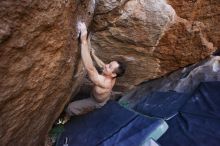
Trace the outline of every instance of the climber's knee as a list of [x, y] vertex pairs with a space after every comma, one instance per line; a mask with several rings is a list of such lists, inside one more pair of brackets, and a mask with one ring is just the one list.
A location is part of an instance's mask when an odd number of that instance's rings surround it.
[[71, 115], [69, 116], [80, 115], [85, 114], [91, 111], [100, 106], [101, 105], [97, 105], [97, 102], [92, 98], [88, 98], [86, 99], [75, 101], [69, 104], [66, 109], [67, 114]]

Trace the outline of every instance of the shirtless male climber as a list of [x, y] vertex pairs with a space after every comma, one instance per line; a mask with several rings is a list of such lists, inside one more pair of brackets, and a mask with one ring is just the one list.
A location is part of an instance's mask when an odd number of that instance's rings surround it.
[[[112, 89], [115, 84], [116, 80], [116, 78], [121, 76], [124, 74], [125, 70], [125, 64], [119, 61], [113, 61], [108, 64], [104, 64], [95, 54], [93, 49], [91, 48], [90, 37], [87, 40], [87, 28], [85, 24], [86, 23], [79, 22], [78, 27], [80, 32], [81, 48], [81, 55], [84, 66], [88, 74], [90, 80], [93, 82], [94, 86], [90, 97], [82, 100], [75, 101], [69, 104], [66, 110], [66, 111], [70, 116], [77, 115], [81, 115], [89, 112], [97, 108], [101, 108], [110, 98]], [[93, 62], [91, 56], [92, 55], [93, 58], [96, 62], [98, 66], [102, 68], [102, 72], [100, 75], [93, 64]], [[91, 51], [91, 55], [90, 54], [90, 49]]]

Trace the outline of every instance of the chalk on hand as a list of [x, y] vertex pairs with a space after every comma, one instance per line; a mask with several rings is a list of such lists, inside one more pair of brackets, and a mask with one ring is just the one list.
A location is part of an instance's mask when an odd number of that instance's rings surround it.
[[79, 36], [79, 34], [84, 35], [86, 35], [87, 31], [87, 28], [85, 23], [80, 21], [77, 23], [77, 36]]

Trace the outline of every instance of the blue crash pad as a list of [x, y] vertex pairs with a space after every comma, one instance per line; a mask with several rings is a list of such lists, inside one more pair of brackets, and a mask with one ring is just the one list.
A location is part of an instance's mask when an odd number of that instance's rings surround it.
[[179, 109], [181, 108], [188, 99], [189, 98], [189, 94], [179, 93], [172, 91], [168, 91], [170, 92], [154, 92], [149, 95], [145, 96], [134, 108], [134, 110], [145, 115], [161, 118], [167, 120], [178, 114]]
[[162, 146], [219, 146], [220, 144], [220, 120], [215, 118], [214, 119], [208, 118], [202, 116], [198, 116], [191, 114], [181, 113], [176, 116], [170, 120], [167, 121], [169, 128], [165, 134], [158, 140], [158, 143]]
[[117, 103], [110, 100], [105, 106], [100, 109], [98, 109], [85, 115], [72, 118], [65, 126], [64, 131], [57, 142], [57, 146], [63, 146], [66, 137], [68, 137], [68, 142], [69, 146], [115, 146], [138, 146], [142, 145], [151, 138], [157, 140], [168, 128], [166, 123], [161, 119], [152, 118], [143, 116], [128, 110], [122, 107]]
[[198, 115], [205, 116], [212, 118], [220, 118], [220, 82], [204, 82], [200, 84], [200, 85], [194, 92], [193, 96], [188, 101], [180, 111], [185, 113], [189, 113]]
[[205, 82], [200, 84], [200, 85], [194, 92], [190, 99], [186, 103], [179, 111], [179, 114], [167, 122], [170, 128], [168, 130], [159, 140], [159, 143], [163, 146], [201, 146], [220, 146], [220, 82]]

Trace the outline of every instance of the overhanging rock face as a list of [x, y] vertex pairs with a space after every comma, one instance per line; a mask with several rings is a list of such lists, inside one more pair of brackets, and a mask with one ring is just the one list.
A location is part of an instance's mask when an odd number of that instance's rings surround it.
[[107, 62], [114, 59], [124, 58], [128, 64], [128, 69], [126, 75], [120, 79], [118, 84], [129, 88], [142, 82], [142, 81], [157, 78], [162, 76], [165, 74], [187, 65], [192, 64], [209, 56], [220, 44], [219, 40], [220, 36], [220, 28], [218, 22], [220, 18], [217, 11], [220, 6], [219, 0], [209, 1], [202, 0], [189, 2], [183, 0], [179, 1], [171, 0], [167, 2], [164, 0], [131, 0], [113, 1], [101, 0], [96, 11], [93, 24], [93, 32], [92, 43], [98, 55]]
[[[88, 26], [93, 18], [92, 25], [88, 28], [93, 31], [92, 40], [92, 44], [100, 58], [107, 62], [114, 59], [124, 58], [128, 64], [128, 69], [125, 76], [119, 80], [118, 85], [129, 88], [142, 82], [143, 81], [160, 77], [167, 73], [190, 64], [192, 64], [207, 57], [218, 47], [220, 47], [220, 30], [219, 23], [220, 19], [219, 10], [220, 5], [219, 0], [200, 0], [196, 1], [176, 0], [171, 0], [167, 1], [163, 0], [96, 0], [55, 0], [57, 1], [43, 0], [39, 1], [35, 0], [14, 1], [12, 0], [0, 0], [0, 7], [0, 107], [0, 145], [37, 146], [44, 145], [47, 134], [53, 123], [63, 109], [72, 94], [76, 93], [84, 74], [79, 52], [76, 25], [79, 20], [86, 22]], [[93, 15], [96, 2], [95, 16]]]
[[81, 2], [64, 0], [49, 1], [51, 0], [36, 1], [24, 1], [4, 0], [0, 2], [0, 55], [0, 115], [0, 145], [5, 146], [39, 146], [44, 145], [46, 136], [54, 121], [59, 115], [73, 92], [75, 92], [83, 77], [83, 68], [80, 59], [80, 55], [78, 47], [78, 43], [76, 25], [78, 20], [82, 20], [88, 23], [90, 22], [93, 14], [94, 5], [92, 1], [85, 1]]

